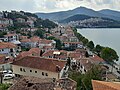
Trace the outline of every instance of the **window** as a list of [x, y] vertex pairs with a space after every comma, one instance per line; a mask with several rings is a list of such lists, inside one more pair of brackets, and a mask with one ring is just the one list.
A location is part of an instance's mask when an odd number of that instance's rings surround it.
[[37, 71], [34, 72], [37, 73]]
[[13, 56], [13, 54], [10, 55]]
[[13, 49], [10, 49], [10, 52], [13, 52]]
[[48, 76], [48, 73], [46, 73], [46, 76]]
[[42, 72], [43, 77], [44, 76], [44, 72]]
[[32, 72], [32, 70], [29, 71]]
[[22, 71], [22, 68], [20, 68], [20, 71]]
[[25, 72], [26, 72], [24, 68], [23, 70]]
[[4, 49], [1, 50], [4, 51]]

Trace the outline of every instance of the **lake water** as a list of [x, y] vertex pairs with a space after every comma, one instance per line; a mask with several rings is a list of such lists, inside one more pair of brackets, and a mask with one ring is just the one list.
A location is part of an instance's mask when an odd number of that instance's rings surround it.
[[[88, 28], [84, 28], [82, 29], [78, 29], [78, 33], [79, 32], [84, 36], [90, 40], [91, 40], [96, 44], [94, 45], [99, 44], [100, 44], [100, 45], [113, 48], [115, 51], [116, 49], [116, 51], [119, 56], [120, 57], [120, 28], [96, 28], [92, 29]], [[120, 59], [119, 57], [118, 65], [120, 63]]]

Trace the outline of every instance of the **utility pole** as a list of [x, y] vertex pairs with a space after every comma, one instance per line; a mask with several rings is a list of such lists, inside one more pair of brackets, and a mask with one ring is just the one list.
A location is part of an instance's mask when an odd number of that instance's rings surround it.
[[0, 82], [2, 85], [3, 79], [3, 73], [0, 69]]

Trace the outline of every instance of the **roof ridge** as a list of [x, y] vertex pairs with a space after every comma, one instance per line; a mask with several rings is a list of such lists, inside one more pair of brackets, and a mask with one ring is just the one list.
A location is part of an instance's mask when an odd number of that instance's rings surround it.
[[[103, 81], [92, 80], [103, 85], [113, 89], [117, 90], [119, 90], [114, 87], [115, 86], [110, 85], [112, 86], [108, 85], [109, 84], [108, 83], [116, 84], [112, 82], [108, 82], [104, 81], [104, 83], [101, 82]], [[107, 83], [106, 85], [105, 83], [106, 83]]]

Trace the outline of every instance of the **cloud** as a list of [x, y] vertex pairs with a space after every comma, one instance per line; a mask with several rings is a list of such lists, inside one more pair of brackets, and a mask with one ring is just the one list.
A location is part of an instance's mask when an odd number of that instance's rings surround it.
[[7, 11], [14, 10], [19, 10], [32, 11], [35, 9], [35, 2], [32, 0], [1, 0], [0, 3], [0, 8], [1, 12], [3, 10], [9, 10]]
[[94, 9], [94, 10], [109, 9], [120, 10], [120, 0], [1, 0], [0, 3], [0, 8], [1, 12], [3, 10], [21, 10], [35, 12], [49, 12], [60, 11], [67, 10], [82, 6]]

